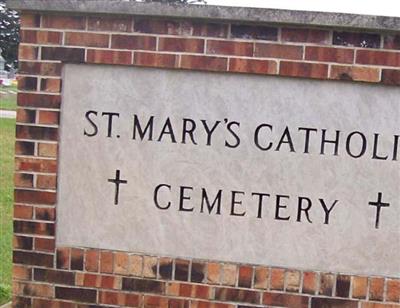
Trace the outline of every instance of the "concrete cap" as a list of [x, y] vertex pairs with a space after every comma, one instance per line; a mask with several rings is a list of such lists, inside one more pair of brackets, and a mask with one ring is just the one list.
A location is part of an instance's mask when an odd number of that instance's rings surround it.
[[282, 24], [294, 26], [315, 27], [329, 27], [349, 29], [383, 31], [400, 31], [400, 17], [392, 17], [337, 13], [286, 10], [259, 8], [231, 7], [207, 5], [191, 5], [158, 3], [154, 2], [150, 3], [144, 3], [126, 0], [48, 0], [7, 0], [7, 6], [13, 9], [24, 11], [57, 12], [68, 13], [95, 14], [112, 14], [125, 15], [148, 16], [168, 18], [184, 18], [203, 19], [224, 22], [229, 22], [273, 24]]

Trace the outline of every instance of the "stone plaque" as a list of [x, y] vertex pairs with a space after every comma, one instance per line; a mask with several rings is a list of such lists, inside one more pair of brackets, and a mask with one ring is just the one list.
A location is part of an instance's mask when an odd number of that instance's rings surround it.
[[376, 85], [232, 74], [226, 74], [93, 65], [66, 65], [64, 69], [58, 187], [57, 244], [63, 246], [77, 246], [137, 252], [156, 255], [241, 262], [304, 269], [400, 277], [400, 124], [400, 88]]

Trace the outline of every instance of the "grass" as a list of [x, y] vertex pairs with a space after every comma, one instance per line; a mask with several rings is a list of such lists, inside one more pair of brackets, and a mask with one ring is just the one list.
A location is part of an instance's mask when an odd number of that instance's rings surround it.
[[11, 298], [11, 282], [12, 260], [12, 250], [11, 246], [12, 238], [12, 219], [13, 197], [13, 181], [14, 159], [15, 127], [15, 119], [8, 119], [0, 118], [0, 305], [8, 302]]
[[[16, 94], [6, 93], [8, 94], [0, 94], [0, 109], [11, 110], [16, 110], [17, 105], [16, 104]], [[11, 91], [17, 92], [17, 88], [16, 85], [6, 86], [1, 85], [0, 87], [0, 91], [6, 92]]]

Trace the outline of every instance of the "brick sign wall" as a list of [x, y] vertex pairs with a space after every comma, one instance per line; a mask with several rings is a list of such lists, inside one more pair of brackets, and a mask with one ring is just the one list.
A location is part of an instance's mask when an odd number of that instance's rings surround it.
[[239, 74], [243, 73], [284, 76], [353, 82], [381, 83], [392, 86], [400, 86], [400, 32], [316, 27], [299, 27], [270, 24], [190, 19], [158, 18], [142, 16], [119, 16], [91, 14], [53, 14], [46, 12], [23, 11], [21, 17], [21, 42], [19, 50], [19, 84], [16, 139], [15, 205], [14, 209], [13, 302], [15, 307], [113, 307], [117, 306], [140, 307], [208, 307], [223, 308], [246, 307], [315, 307], [400, 308], [400, 279], [392, 277], [352, 275], [348, 273], [326, 272], [245, 264], [138, 254], [133, 251], [113, 251], [79, 247], [57, 247], [55, 243], [56, 231], [58, 147], [63, 63], [99, 64], [149, 67], [185, 70], [197, 70]]

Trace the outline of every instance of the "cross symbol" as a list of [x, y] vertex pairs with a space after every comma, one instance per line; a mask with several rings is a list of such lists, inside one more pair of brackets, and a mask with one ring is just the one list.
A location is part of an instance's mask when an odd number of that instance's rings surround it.
[[116, 186], [115, 193], [114, 204], [117, 205], [118, 205], [119, 193], [119, 185], [122, 184], [127, 184], [127, 180], [121, 180], [120, 177], [120, 170], [116, 170], [116, 174], [115, 179], [108, 179], [108, 182], [114, 183]]
[[388, 203], [383, 203], [382, 200], [382, 192], [379, 192], [378, 195], [378, 200], [375, 202], [369, 202], [369, 205], [374, 206], [376, 206], [377, 209], [376, 214], [375, 228], [377, 229], [379, 228], [379, 224], [380, 216], [381, 207], [388, 207], [391, 205]]

